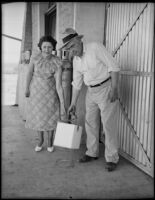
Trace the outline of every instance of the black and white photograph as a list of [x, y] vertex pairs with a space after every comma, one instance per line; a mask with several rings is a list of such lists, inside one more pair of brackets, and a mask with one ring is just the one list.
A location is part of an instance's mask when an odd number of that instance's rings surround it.
[[64, 2], [32, 2], [26, 1], [20, 2], [2, 1], [1, 6], [1, 199], [135, 199], [154, 199], [154, 26], [155, 20], [154, 15], [155, 4], [151, 2]]

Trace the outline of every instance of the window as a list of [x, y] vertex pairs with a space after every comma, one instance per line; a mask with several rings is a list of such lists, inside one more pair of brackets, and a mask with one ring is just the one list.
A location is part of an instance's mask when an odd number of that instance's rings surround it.
[[45, 15], [45, 33], [46, 35], [50, 35], [55, 38], [56, 36], [56, 4], [53, 3], [52, 5], [48, 10]]

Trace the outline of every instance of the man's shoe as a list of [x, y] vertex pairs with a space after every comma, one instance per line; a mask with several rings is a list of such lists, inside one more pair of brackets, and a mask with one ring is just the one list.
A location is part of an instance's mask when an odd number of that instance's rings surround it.
[[106, 162], [106, 167], [105, 168], [109, 171], [114, 171], [117, 165], [116, 163], [110, 162]]
[[79, 162], [82, 163], [89, 162], [95, 160], [99, 159], [97, 158], [99, 157], [93, 157], [86, 155], [83, 156], [83, 157], [79, 159]]

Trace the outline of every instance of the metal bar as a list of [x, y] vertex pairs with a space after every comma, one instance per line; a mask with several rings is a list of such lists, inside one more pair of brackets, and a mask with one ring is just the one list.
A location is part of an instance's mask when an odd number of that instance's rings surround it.
[[[143, 99], [142, 107], [141, 111], [142, 109], [142, 118], [143, 120], [141, 122], [141, 135], [143, 147], [147, 154], [147, 152], [145, 146], [145, 142], [144, 140], [146, 134], [147, 136], [147, 132], [144, 132], [146, 123], [145, 118], [146, 120], [146, 105], [147, 107], [146, 102], [146, 96], [147, 92], [146, 94], [147, 90], [146, 91], [147, 87], [147, 84], [146, 86], [147, 82], [147, 77], [142, 78], [144, 79], [143, 82], [143, 96], [142, 101]], [[143, 159], [143, 164], [145, 164], [145, 162]], [[143, 158], [144, 160], [144, 157]]]
[[114, 34], [115, 36], [114, 31], [115, 33], [114, 27], [115, 23], [114, 22], [114, 13], [115, 15], [114, 3], [111, 4], [111, 10], [112, 8], [111, 12], [112, 10], [112, 21], [111, 25], [112, 29], [111, 27], [111, 33], [114, 33], [112, 34], [111, 35], [111, 53], [114, 49]]
[[[139, 94], [139, 99], [138, 114], [139, 114], [138, 117], [139, 121], [138, 122], [138, 129], [137, 133], [140, 141], [140, 143], [142, 143], [141, 136], [141, 130], [142, 116], [142, 109], [141, 111], [142, 107], [142, 103], [143, 89], [143, 77], [140, 77], [140, 81]], [[142, 153], [143, 152], [139, 151], [139, 161], [142, 162]]]
[[[132, 53], [131, 49], [133, 48], [132, 41], [132, 31], [130, 35], [128, 35], [127, 42], [128, 40], [127, 50], [128, 54], [127, 59], [127, 68], [130, 68], [132, 71]], [[132, 104], [131, 99], [132, 92], [131, 89], [131, 76], [127, 76], [128, 84], [128, 92], [127, 105], [127, 109], [126, 113], [128, 114], [128, 120], [129, 118], [131, 122], [131, 102]], [[132, 138], [130, 131], [131, 133], [131, 131], [128, 126], [128, 134], [127, 132], [128, 136], [128, 154], [132, 155], [131, 154], [132, 139], [131, 136]], [[131, 17], [133, 13], [131, 12], [133, 11], [132, 8], [132, 4], [129, 4], [129, 8], [128, 6], [129, 12], [129, 22], [131, 21]]]
[[[135, 111], [134, 126], [137, 133], [138, 134], [137, 130], [138, 128], [137, 129], [138, 123], [138, 113], [139, 97], [139, 88], [140, 76], [137, 75], [141, 72], [139, 72], [140, 61], [139, 56], [140, 58], [140, 48], [139, 50], [141, 43], [140, 31], [141, 21], [142, 21], [141, 18], [137, 21], [136, 30], [135, 32], [137, 36], [135, 39], [136, 39], [136, 53], [137, 51], [136, 58], [137, 58], [136, 61], [135, 68], [136, 72], [133, 72], [137, 74], [136, 75], [130, 72], [131, 74], [135, 75]], [[134, 156], [137, 161], [138, 159], [138, 155], [139, 149], [138, 145], [135, 140], [135, 156]], [[139, 4], [137, 4], [137, 8], [139, 11], [140, 7], [139, 9]]]
[[134, 71], [126, 70], [122, 70], [118, 73], [121, 75], [135, 76], [141, 76], [139, 77], [143, 76], [144, 77], [145, 76], [150, 77], [154, 77], [154, 73], [152, 72], [148, 72], [140, 71], [142, 72], [138, 71]]
[[149, 118], [149, 110], [150, 104], [149, 106], [150, 98], [150, 92], [151, 88], [150, 79], [152, 78], [147, 78], [146, 82], [147, 81], [145, 96], [146, 96], [145, 112], [144, 127], [144, 135], [145, 133], [144, 138], [143, 144], [144, 142], [144, 148], [146, 151], [147, 153], [147, 148], [151, 147], [150, 146], [149, 147], [147, 142], [148, 137], [148, 133], [149, 135], [148, 130], [148, 126], [149, 122], [148, 124]]
[[[134, 119], [135, 117], [135, 78], [137, 77], [133, 76], [129, 76], [132, 78], [131, 81], [131, 89], [132, 93], [131, 98], [131, 109], [130, 107], [131, 113], [131, 123], [135, 129]], [[132, 54], [132, 71], [133, 71], [137, 70], [135, 69], [137, 57], [136, 56], [136, 43], [135, 39], [136, 35], [136, 29], [137, 25], [133, 27], [131, 34], [131, 46], [132, 52], [131, 50]], [[134, 157], [135, 157], [135, 140], [133, 136], [132, 135], [131, 133], [131, 156]], [[137, 4], [132, 4], [132, 8], [131, 6], [132, 12], [132, 20], [131, 20], [132, 22], [134, 17], [135, 19], [136, 14], [136, 8]]]
[[[154, 138], [154, 80], [155, 79], [151, 78], [150, 83], [151, 84], [150, 89], [150, 94], [149, 109], [148, 124], [148, 129], [147, 148], [148, 146], [147, 151], [148, 155], [151, 159], [151, 160], [153, 164], [154, 152], [154, 142], [153, 144]], [[154, 59], [152, 61], [152, 65], [154, 68]], [[154, 55], [154, 51], [152, 52], [153, 54]], [[154, 58], [154, 56], [152, 57]]]
[[[150, 158], [152, 165], [152, 170], [154, 170], [154, 81], [152, 78], [151, 83], [151, 87], [152, 85], [151, 90], [152, 88], [151, 95], [151, 100], [150, 107], [151, 113], [150, 117], [152, 120], [150, 124], [150, 136], [151, 134], [150, 141], [150, 151], [151, 153]], [[153, 61], [153, 65], [154, 67], [154, 63]]]
[[[117, 46], [118, 40], [118, 34], [119, 28], [118, 30], [119, 21], [119, 17], [118, 19], [119, 15], [119, 11], [118, 13], [119, 6], [117, 2], [115, 9], [116, 10], [115, 23], [116, 24], [115, 29], [116, 33], [115, 34], [115, 48]], [[117, 56], [117, 55], [116, 54], [116, 56]]]
[[[150, 19], [149, 17], [150, 24], [149, 35], [149, 44], [150, 48], [149, 49], [149, 53], [148, 58], [149, 56], [148, 61], [148, 72], [152, 71], [151, 70], [152, 64], [152, 56], [153, 58], [154, 54], [152, 54], [154, 46], [154, 20], [155, 22], [154, 15], [154, 5], [153, 3], [149, 3], [149, 7], [150, 11], [149, 9], [150, 13], [149, 11], [150, 17], [149, 15]], [[154, 65], [153, 66], [154, 68]]]
[[131, 124], [129, 119], [128, 118], [128, 117], [121, 104], [119, 104], [122, 112], [123, 112], [125, 118], [129, 128], [130, 128], [131, 132], [135, 138], [137, 143], [138, 143], [141, 150], [148, 164], [150, 164], [149, 158], [148, 157], [146, 153], [143, 148], [142, 144], [140, 143], [139, 138], [138, 138], [134, 129]]
[[[132, 78], [130, 75], [129, 80], [129, 100], [128, 115], [131, 123], [131, 113], [132, 99], [132, 91], [131, 87], [132, 83], [131, 80], [132, 82]], [[131, 150], [132, 152], [132, 134], [129, 133], [129, 151], [130, 155], [132, 155]], [[129, 131], [130, 133], [130, 130]]]
[[[140, 116], [139, 132], [139, 136], [141, 144], [143, 144], [143, 124], [144, 120], [143, 122], [144, 116], [144, 100], [145, 94], [144, 89], [145, 91], [145, 80], [143, 76], [141, 79], [141, 81], [142, 89], [140, 101], [140, 114], [139, 118]], [[142, 19], [142, 43], [141, 60], [141, 64], [142, 68], [139, 70], [144, 71], [145, 69], [144, 65], [145, 63], [145, 52], [146, 48], [145, 50], [146, 38], [146, 9], [145, 11], [141, 17]], [[141, 151], [139, 153], [139, 157], [140, 163], [141, 161], [144, 165], [143, 160], [143, 155]]]
[[5, 34], [2, 34], [2, 36], [12, 39], [16, 40], [21, 42], [23, 40], [18, 38]]
[[119, 2], [118, 4], [118, 8], [117, 13], [118, 11], [118, 16], [117, 29], [118, 27], [117, 32], [117, 45], [120, 39], [120, 35], [121, 29], [120, 28], [121, 20], [120, 15], [121, 17], [121, 7]]
[[111, 46], [110, 35], [110, 31], [111, 25], [110, 27], [111, 23], [111, 7], [109, 2], [108, 7], [108, 11], [107, 24], [107, 28], [106, 41], [106, 46], [111, 53]]
[[[127, 113], [127, 118], [128, 116], [128, 111], [129, 97], [129, 82], [128, 84], [129, 80], [127, 76], [126, 79], [126, 81], [124, 81], [124, 86], [126, 90], [126, 92], [124, 106], [125, 113]], [[129, 133], [128, 133], [129, 131], [126, 120], [125, 122], [125, 132], [124, 130], [126, 137], [124, 138], [126, 138], [125, 142], [126, 142], [125, 148], [127, 153], [129, 154]]]
[[144, 7], [142, 9], [137, 15], [129, 27], [127, 31], [121, 40], [119, 44], [115, 50], [113, 51], [113, 55], [115, 55], [122, 44], [128, 35], [130, 31], [131, 31], [133, 27], [136, 23], [139, 18], [147, 6], [148, 4], [147, 2]]
[[129, 155], [124, 152], [120, 149], [119, 152], [120, 155], [124, 157], [135, 165], [146, 173], [152, 177], [154, 177], [152, 166], [148, 165], [150, 166], [145, 166], [140, 163], [136, 160], [134, 159]]
[[[143, 140], [144, 148], [147, 152], [147, 148], [151, 148], [149, 147], [151, 146], [147, 147], [148, 130], [147, 132], [148, 129], [147, 126], [148, 128], [148, 123], [147, 123], [149, 115], [148, 113], [149, 111], [149, 107], [150, 91], [150, 78], [147, 77], [146, 81], [145, 98], [144, 111], [144, 115], [143, 132]], [[146, 12], [146, 44], [145, 61], [144, 68], [145, 66], [145, 71], [148, 71], [149, 56], [150, 44], [152, 47], [152, 43], [151, 45], [149, 41], [150, 39], [150, 31], [151, 25], [150, 14], [151, 16], [150, 8], [150, 4], [149, 4], [147, 9]]]
[[118, 117], [119, 115], [118, 122], [118, 138], [119, 144], [119, 148], [121, 148], [121, 113], [119, 108]]
[[[138, 112], [139, 98], [139, 92], [138, 94], [139, 86], [139, 77], [136, 77], [136, 86], [135, 97], [136, 95], [135, 100], [135, 123], [134, 126], [137, 134], [137, 130], [138, 118]], [[138, 146], [136, 142], [135, 144], [135, 157], [137, 161], [138, 159]]]
[[[135, 110], [135, 105], [136, 99], [135, 101], [136, 93], [136, 77], [133, 77], [132, 92], [133, 90], [132, 103], [132, 117], [131, 122], [135, 130], [135, 113], [136, 115]], [[135, 159], [135, 146], [136, 148], [135, 144], [135, 140], [133, 137], [133, 149], [131, 150], [133, 150], [132, 154]]]
[[[138, 31], [138, 36], [137, 41], [138, 39], [137, 54], [138, 52], [137, 59], [137, 72], [138, 70], [140, 74], [141, 66], [140, 68], [141, 64], [141, 52], [142, 46], [141, 48], [142, 44], [142, 35], [141, 37], [142, 31], [141, 32], [142, 28], [142, 17], [137, 21]], [[136, 126], [135, 126], [137, 131], [136, 131], [137, 133], [138, 138], [139, 136], [139, 120], [140, 122], [139, 115], [140, 117], [139, 113], [140, 97], [141, 86], [140, 83], [141, 76], [137, 76], [137, 85], [136, 89], [137, 93], [136, 98]], [[139, 147], [137, 143], [136, 144], [136, 152], [135, 156], [136, 160], [139, 160]], [[141, 9], [140, 7], [139, 9]]]
[[[132, 31], [129, 37], [128, 36], [129, 41], [128, 50], [130, 54], [130, 59], [128, 59], [128, 66], [129, 66], [132, 71], [133, 69], [133, 60], [134, 56], [133, 53], [133, 49], [132, 51], [130, 50], [134, 48], [133, 39], [133, 28]], [[130, 120], [131, 123], [132, 117], [132, 94], [133, 96], [132, 91], [132, 76], [128, 76], [129, 82], [129, 94], [128, 103], [129, 101], [128, 106], [128, 117]], [[133, 138], [131, 133], [130, 133], [131, 131], [129, 130], [129, 153], [132, 157], [132, 148], [133, 140], [132, 142]], [[132, 19], [134, 12], [133, 8], [133, 4], [130, 4], [129, 9], [130, 13], [129, 11], [129, 18], [131, 22], [132, 20]]]
[[[122, 122], [124, 122], [122, 128], [123, 128], [122, 133], [122, 148], [125, 149], [124, 144], [125, 146], [126, 140], [126, 135], [125, 128], [125, 124], [123, 116], [122, 117]], [[122, 77], [122, 102], [124, 103], [125, 102], [125, 98], [124, 85], [124, 81], [125, 77]]]
[[[137, 71], [138, 71], [138, 45], [139, 45], [138, 41], [139, 27], [139, 21], [141, 20], [138, 20], [136, 25], [135, 28], [135, 36], [134, 40], [135, 48], [135, 59], [134, 66], [135, 64], [134, 70]], [[138, 5], [137, 3], [136, 6], [136, 12], [137, 14]]]
[[[109, 24], [108, 22], [109, 29], [108, 40], [110, 53], [112, 50], [112, 40], [111, 42], [112, 38], [111, 40], [112, 34], [111, 36], [112, 22], [112, 4], [110, 4], [109, 11]], [[110, 25], [111, 25], [111, 26], [110, 27]]]
[[[120, 111], [120, 147], [123, 148], [123, 118], [122, 118], [122, 112]], [[119, 109], [120, 110], [120, 109]]]
[[103, 39], [103, 43], [105, 47], [106, 45], [106, 38], [107, 26], [108, 12], [108, 3], [105, 3], [105, 13], [104, 17], [105, 15], [104, 24], [104, 28]]

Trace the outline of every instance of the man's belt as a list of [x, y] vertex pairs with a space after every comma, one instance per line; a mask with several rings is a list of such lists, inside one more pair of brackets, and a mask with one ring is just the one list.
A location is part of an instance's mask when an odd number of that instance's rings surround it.
[[94, 85], [90, 85], [89, 87], [96, 87], [101, 85], [111, 79], [111, 77], [108, 78], [102, 82], [98, 84]]

